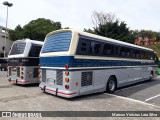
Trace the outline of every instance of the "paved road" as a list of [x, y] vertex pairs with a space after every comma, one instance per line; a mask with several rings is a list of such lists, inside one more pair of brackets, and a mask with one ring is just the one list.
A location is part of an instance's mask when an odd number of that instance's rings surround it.
[[139, 83], [125, 87], [121, 88], [114, 93], [116, 95], [125, 97], [134, 99], [142, 101], [153, 104], [159, 106], [160, 106], [160, 76], [157, 77], [157, 78], [151, 81], [147, 81]]
[[[7, 81], [6, 77], [6, 73], [0, 71], [0, 111], [160, 111], [160, 108], [158, 103], [159, 97], [156, 97], [158, 98], [147, 101], [150, 103], [155, 103], [155, 105], [149, 104], [143, 101], [147, 99], [147, 98], [155, 95], [158, 94], [158, 90], [159, 80], [157, 79], [152, 82], [148, 82], [142, 83], [146, 85], [143, 85], [140, 84], [136, 86], [137, 87], [139, 86], [139, 91], [138, 89], [133, 87], [133, 86], [126, 87], [116, 92], [115, 95], [111, 95], [106, 93], [102, 93], [84, 96], [78, 97], [71, 99], [66, 99], [48, 94], [44, 93], [39, 89], [38, 85], [30, 85], [24, 86], [18, 85], [14, 85]], [[122, 120], [126, 119], [122, 117], [120, 118], [116, 118], [118, 117], [112, 118], [113, 117], [104, 118], [98, 117], [100, 118], [83, 118], [84, 119], [88, 120], [89, 119], [96, 119], [94, 120], [101, 119], [99, 120], [108, 119], [115, 119]], [[159, 120], [159, 118], [145, 118], [141, 117], [138, 119], [142, 120], [151, 119], [155, 119]], [[66, 119], [70, 120], [74, 119], [78, 120], [82, 118], [56, 118], [57, 119]], [[129, 119], [131, 120], [136, 118], [132, 117], [129, 117], [131, 118], [126, 118], [127, 120]], [[147, 92], [151, 90], [154, 94], [149, 93]], [[126, 93], [123, 89], [129, 89]], [[46, 118], [51, 120], [54, 118]], [[13, 119], [17, 120], [17, 117]], [[146, 93], [150, 96], [145, 95]], [[145, 97], [140, 96], [142, 95]], [[122, 97], [125, 96], [127, 97]], [[138, 100], [133, 100], [136, 99]]]

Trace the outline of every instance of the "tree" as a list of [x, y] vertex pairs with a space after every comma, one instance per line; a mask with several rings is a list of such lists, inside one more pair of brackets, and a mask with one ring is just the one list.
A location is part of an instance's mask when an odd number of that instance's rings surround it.
[[132, 43], [134, 42], [135, 37], [132, 31], [131, 32], [127, 26], [127, 24], [123, 21], [121, 21], [115, 17], [115, 15], [111, 13], [107, 13], [99, 12], [94, 11], [92, 17], [92, 21], [94, 25], [93, 30], [89, 29], [84, 29], [84, 31], [91, 33], [92, 33], [102, 36], [111, 38], [116, 39], [118, 40], [127, 42]]
[[116, 21], [117, 20], [119, 19], [116, 19], [115, 15], [111, 13], [105, 13], [101, 12], [93, 11], [93, 13], [91, 17], [92, 19], [92, 23], [93, 23], [95, 28], [99, 27], [100, 25], [104, 25], [108, 23], [112, 23]]
[[16, 30], [11, 30], [9, 31], [10, 39], [14, 41], [18, 39], [28, 38], [30, 39], [42, 41], [44, 40], [46, 35], [50, 32], [56, 30], [61, 29], [61, 23], [59, 22], [54, 22], [51, 20], [42, 18], [38, 18], [40, 19], [30, 21], [28, 24], [23, 27], [23, 28], [19, 25], [14, 29]]

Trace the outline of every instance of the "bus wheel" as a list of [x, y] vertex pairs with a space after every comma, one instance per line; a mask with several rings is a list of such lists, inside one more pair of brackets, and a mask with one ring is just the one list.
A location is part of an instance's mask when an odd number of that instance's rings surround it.
[[114, 92], [116, 88], [116, 79], [112, 76], [110, 77], [109, 77], [106, 88], [106, 91], [109, 93], [114, 93]]
[[150, 76], [149, 82], [150, 81], [153, 79], [153, 71], [151, 71]]

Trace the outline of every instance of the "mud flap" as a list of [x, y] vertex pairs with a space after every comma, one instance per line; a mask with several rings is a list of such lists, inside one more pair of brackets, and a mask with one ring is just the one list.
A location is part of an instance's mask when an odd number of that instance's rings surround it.
[[58, 88], [56, 88], [56, 95], [57, 97], [58, 89]]
[[11, 82], [11, 78], [8, 78], [8, 81]]
[[45, 93], [46, 86], [43, 87], [43, 92]]
[[17, 78], [16, 80], [16, 85], [17, 83]]

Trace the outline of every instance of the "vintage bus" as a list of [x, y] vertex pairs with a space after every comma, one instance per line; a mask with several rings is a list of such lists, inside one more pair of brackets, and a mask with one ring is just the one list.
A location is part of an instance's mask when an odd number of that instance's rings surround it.
[[18, 40], [14, 42], [9, 53], [8, 58], [8, 74], [7, 72], [8, 79], [10, 82], [18, 84], [27, 84], [38, 83], [40, 82], [38, 77], [39, 71], [39, 54], [43, 44], [43, 42], [28, 39], [24, 39], [22, 40]]
[[40, 59], [41, 71], [39, 75], [41, 83], [40, 82], [39, 86], [43, 91], [55, 95], [70, 98], [77, 96], [106, 91], [112, 93], [119, 87], [146, 80], [150, 80], [157, 76], [156, 70], [157, 66], [157, 57], [153, 50], [146, 48], [112, 39], [84, 32], [80, 32], [75, 30], [69, 29], [63, 29], [61, 30], [53, 31], [46, 36], [45, 41], [40, 54]]

